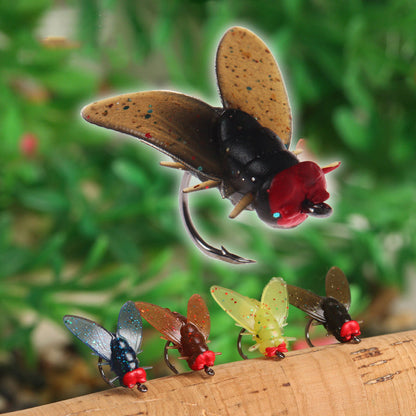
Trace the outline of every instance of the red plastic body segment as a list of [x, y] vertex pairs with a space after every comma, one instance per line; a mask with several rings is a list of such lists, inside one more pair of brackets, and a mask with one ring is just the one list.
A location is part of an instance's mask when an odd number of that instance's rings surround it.
[[123, 376], [122, 382], [126, 387], [131, 388], [135, 387], [137, 384], [141, 384], [146, 382], [147, 379], [145, 370], [142, 368], [138, 368], [136, 369], [131, 371], [127, 373]]
[[206, 351], [201, 354], [199, 354], [190, 368], [195, 371], [198, 371], [203, 369], [206, 367], [210, 367], [214, 365], [215, 359], [216, 354], [212, 351], [208, 350], [209, 351]]
[[347, 342], [351, 340], [353, 336], [357, 336], [361, 335], [360, 328], [360, 327], [357, 321], [353, 320], [345, 322], [341, 328], [340, 335], [344, 341], [345, 342]]
[[301, 162], [282, 171], [275, 176], [272, 181], [269, 190], [269, 203], [272, 214], [276, 219], [278, 227], [292, 228], [300, 224], [306, 219], [308, 215], [302, 211], [302, 205], [306, 199], [314, 204], [318, 204], [323, 202], [329, 198], [329, 194], [326, 189], [326, 185], [325, 174], [335, 169], [338, 165], [328, 168], [321, 169], [316, 163], [309, 161]]

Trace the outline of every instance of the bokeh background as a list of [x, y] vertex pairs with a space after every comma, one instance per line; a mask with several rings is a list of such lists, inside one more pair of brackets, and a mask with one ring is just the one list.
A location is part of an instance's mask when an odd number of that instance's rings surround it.
[[[416, 327], [415, 283], [416, 217], [415, 166], [416, 144], [416, 8], [412, 0], [334, 2], [330, 0], [143, 0], [13, 0], [0, 3], [0, 412], [8, 411], [55, 401], [106, 388], [99, 376], [90, 350], [65, 330], [61, 317], [67, 313], [88, 316], [113, 331], [121, 305], [128, 299], [147, 301], [185, 313], [188, 297], [196, 291], [206, 297], [212, 316], [211, 348], [222, 352], [218, 364], [239, 359], [235, 345], [238, 329], [211, 299], [208, 288], [216, 283], [257, 299], [271, 276], [283, 276], [287, 281], [324, 295], [324, 276], [332, 265], [340, 267], [350, 279], [353, 299], [351, 314], [362, 321], [364, 337]], [[201, 233], [210, 241], [257, 261], [253, 266], [234, 266], [205, 258], [189, 241], [180, 221], [177, 198], [180, 173], [158, 166], [166, 157], [131, 138], [87, 124], [79, 115], [82, 106], [97, 99], [121, 93], [164, 88], [191, 94], [215, 106], [220, 105], [214, 74], [215, 49], [226, 28], [239, 24], [256, 32], [269, 45], [281, 67], [288, 87], [295, 123], [293, 145], [301, 137], [306, 138], [310, 155], [322, 165], [340, 159], [343, 166], [329, 175], [333, 216], [326, 220], [310, 219], [295, 230], [272, 230], [263, 225], [254, 213], [247, 212], [231, 222], [227, 217], [232, 205], [213, 190], [190, 197], [192, 211]], [[161, 359], [164, 344], [157, 332], [145, 325], [143, 352], [139, 357], [144, 366], [153, 365], [149, 379], [169, 374]], [[286, 334], [303, 339], [304, 314], [291, 308]]]

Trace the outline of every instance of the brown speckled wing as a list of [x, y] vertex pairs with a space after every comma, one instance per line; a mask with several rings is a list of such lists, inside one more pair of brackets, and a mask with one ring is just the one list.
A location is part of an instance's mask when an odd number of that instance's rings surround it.
[[214, 138], [218, 114], [214, 108], [201, 101], [183, 94], [165, 91], [149, 91], [122, 95], [102, 100], [86, 106], [81, 113], [83, 118], [91, 123], [134, 136], [185, 165], [200, 176], [209, 179], [220, 180], [223, 176], [223, 171]]
[[326, 295], [334, 298], [343, 303], [348, 311], [350, 307], [351, 299], [350, 290], [348, 281], [345, 275], [339, 268], [334, 266], [328, 272], [326, 276]]
[[292, 131], [292, 116], [284, 82], [278, 66], [271, 52], [261, 39], [249, 30], [239, 27], [233, 27], [226, 32], [219, 45], [216, 60], [217, 79], [224, 107], [242, 110], [254, 117], [264, 126], [276, 133], [285, 144], [289, 147]]
[[206, 339], [208, 339], [210, 331], [210, 317], [208, 309], [205, 302], [201, 296], [197, 294], [193, 294], [190, 298], [188, 302], [187, 315], [187, 320], [195, 325], [199, 329]]
[[135, 302], [135, 306], [139, 311], [143, 319], [144, 319], [157, 330], [161, 333], [166, 340], [170, 341], [177, 346], [181, 344], [181, 339], [180, 330], [183, 325], [183, 321], [178, 318], [177, 314], [172, 313], [169, 309], [145, 302]]
[[322, 308], [321, 306], [322, 298], [314, 293], [304, 289], [294, 286], [287, 284], [287, 288], [289, 303], [294, 306], [307, 313], [310, 317], [315, 319], [319, 322], [324, 322], [325, 320]]

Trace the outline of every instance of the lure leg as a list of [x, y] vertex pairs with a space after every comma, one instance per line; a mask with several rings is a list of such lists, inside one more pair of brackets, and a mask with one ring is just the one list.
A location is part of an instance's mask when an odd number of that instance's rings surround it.
[[194, 186], [188, 187], [183, 189], [183, 192], [186, 193], [196, 192], [197, 191], [204, 190], [219, 186], [221, 182], [219, 181], [207, 180], [209, 181], [202, 182]]
[[237, 341], [237, 348], [240, 355], [244, 360], [247, 360], [248, 358], [243, 352], [242, 350], [241, 341], [243, 335], [244, 335], [245, 330], [243, 327], [240, 331]]
[[219, 249], [212, 246], [205, 242], [196, 230], [191, 218], [188, 203], [188, 195], [182, 191], [188, 187], [192, 176], [190, 172], [185, 172], [181, 181], [179, 197], [181, 217], [192, 240], [198, 249], [205, 254], [210, 257], [234, 264], [241, 264], [252, 263], [255, 261], [244, 258], [230, 252], [223, 246]]
[[305, 336], [307, 344], [311, 347], [315, 347], [311, 341], [310, 338], [310, 333], [309, 335], [310, 328], [314, 320], [312, 317], [308, 322], [305, 328]]
[[187, 167], [181, 163], [177, 162], [169, 161], [161, 161], [160, 164], [161, 166], [166, 167], [172, 168], [174, 169], [187, 170]]
[[167, 342], [165, 345], [164, 352], [164, 359], [166, 364], [174, 374], [179, 374], [179, 373], [175, 366], [169, 361], [168, 350], [169, 344], [172, 342], [168, 341]]
[[247, 194], [243, 196], [239, 202], [237, 203], [232, 211], [229, 215], [229, 218], [233, 219], [235, 218], [252, 203], [254, 199], [254, 195], [251, 193], [247, 193]]

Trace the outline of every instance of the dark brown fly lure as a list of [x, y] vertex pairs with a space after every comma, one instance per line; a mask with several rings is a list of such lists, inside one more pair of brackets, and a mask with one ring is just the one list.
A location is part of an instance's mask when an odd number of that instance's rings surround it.
[[[145, 320], [162, 334], [162, 338], [167, 340], [165, 347], [165, 361], [169, 368], [176, 374], [178, 373], [177, 369], [170, 363], [168, 356], [168, 348], [178, 349], [181, 356], [180, 359], [186, 360], [190, 369], [196, 371], [204, 369], [208, 375], [215, 375], [214, 370], [211, 368], [214, 364], [216, 355], [220, 354], [209, 350], [207, 343], [210, 331], [210, 316], [206, 304], [200, 295], [194, 294], [188, 301], [187, 317], [186, 317], [177, 312], [173, 312], [168, 309], [152, 304], [144, 302], [136, 302], [135, 304], [141, 315]], [[168, 346], [171, 342], [174, 346]]]

